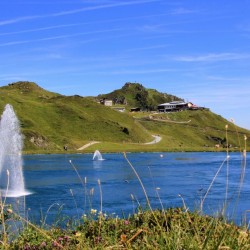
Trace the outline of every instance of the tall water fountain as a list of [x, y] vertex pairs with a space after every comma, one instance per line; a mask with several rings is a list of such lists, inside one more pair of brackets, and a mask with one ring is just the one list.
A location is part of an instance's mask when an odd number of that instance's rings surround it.
[[93, 160], [97, 160], [101, 161], [105, 159], [102, 158], [102, 156], [99, 150], [97, 150], [94, 152], [93, 159]]
[[2, 196], [11, 197], [18, 197], [30, 194], [29, 192], [25, 190], [22, 166], [23, 166], [22, 155], [22, 151], [23, 143], [22, 136], [20, 132], [20, 127], [18, 119], [16, 116], [12, 106], [9, 104], [7, 104], [1, 117], [0, 126], [0, 187]]

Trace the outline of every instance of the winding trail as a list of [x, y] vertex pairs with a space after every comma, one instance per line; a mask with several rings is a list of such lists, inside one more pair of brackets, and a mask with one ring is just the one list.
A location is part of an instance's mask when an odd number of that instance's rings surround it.
[[[154, 138], [154, 140], [150, 142], [146, 143], [138, 143], [139, 146], [139, 144], [142, 145], [140, 144], [146, 145], [150, 145], [158, 143], [162, 140], [162, 137], [161, 137], [157, 135], [152, 135]], [[83, 150], [87, 148], [92, 145], [99, 143], [102, 143], [98, 141], [93, 141], [89, 143], [88, 143], [77, 149], [79, 152], [79, 150]]]
[[152, 135], [154, 138], [154, 140], [150, 142], [146, 143], [142, 143], [145, 145], [155, 144], [160, 142], [162, 139], [163, 138], [157, 135]]
[[89, 143], [88, 143], [77, 149], [77, 150], [81, 150], [85, 149], [90, 146], [94, 144], [101, 143], [98, 141], [93, 141]]
[[171, 120], [163, 119], [149, 118], [152, 120], [157, 121], [170, 123], [181, 124], [187, 124], [191, 122], [191, 120], [185, 121], [175, 121]]

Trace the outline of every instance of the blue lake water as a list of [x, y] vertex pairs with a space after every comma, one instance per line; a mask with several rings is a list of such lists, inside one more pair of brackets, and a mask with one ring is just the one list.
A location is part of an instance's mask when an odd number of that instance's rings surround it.
[[[26, 188], [34, 194], [25, 197], [26, 210], [28, 211], [29, 218], [38, 221], [42, 217], [47, 216], [47, 223], [53, 223], [60, 209], [61, 214], [77, 218], [89, 212], [91, 208], [100, 210], [102, 205], [102, 212], [109, 214], [113, 214], [121, 216], [131, 214], [136, 211], [138, 204], [145, 205], [145, 197], [138, 179], [122, 154], [102, 154], [104, 161], [92, 161], [93, 154], [76, 154], [72, 155], [24, 155], [24, 173]], [[189, 210], [199, 209], [199, 202], [206, 193], [216, 173], [226, 157], [226, 153], [128, 153], [127, 157], [138, 173], [144, 185], [153, 208], [183, 206], [183, 199]], [[249, 157], [247, 159], [245, 175], [239, 199], [237, 199], [239, 186], [243, 165], [240, 153], [230, 153], [229, 166], [228, 209], [227, 214], [239, 224], [241, 219], [250, 208], [250, 188]], [[203, 211], [208, 214], [214, 214], [220, 210], [225, 200], [226, 186], [227, 166], [225, 162], [204, 202]], [[16, 202], [15, 198], [7, 198], [11, 202]], [[69, 161], [77, 168], [76, 172]], [[100, 186], [102, 194], [102, 204], [101, 203]], [[97, 185], [99, 179], [102, 185]], [[87, 184], [81, 183], [87, 180]], [[93, 195], [90, 194], [92, 189]]]

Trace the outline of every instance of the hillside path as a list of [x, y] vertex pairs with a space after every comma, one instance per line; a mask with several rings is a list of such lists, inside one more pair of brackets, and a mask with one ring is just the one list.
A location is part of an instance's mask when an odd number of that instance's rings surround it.
[[185, 121], [178, 121], [163, 119], [158, 119], [150, 117], [148, 117], [152, 120], [157, 121], [170, 123], [183, 124], [187, 124], [191, 122], [191, 120]]
[[101, 143], [98, 141], [91, 141], [91, 142], [86, 144], [76, 150], [81, 150], [85, 149], [90, 146], [94, 144]]
[[154, 140], [150, 142], [146, 143], [143, 143], [144, 145], [155, 144], [161, 141], [162, 139], [163, 138], [157, 135], [152, 135], [154, 138]]
[[[163, 138], [157, 135], [152, 135], [154, 138], [154, 140], [150, 142], [146, 143], [142, 143], [145, 145], [155, 144], [161, 141], [162, 139]], [[93, 141], [89, 143], [88, 143], [77, 149], [77, 150], [81, 150], [85, 149], [90, 146], [101, 142], [97, 141]]]

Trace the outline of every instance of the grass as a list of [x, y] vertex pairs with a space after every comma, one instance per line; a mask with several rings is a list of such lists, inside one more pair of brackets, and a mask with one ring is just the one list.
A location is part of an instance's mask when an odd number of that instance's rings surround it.
[[[150, 120], [148, 113], [130, 114], [122, 114], [94, 103], [90, 100], [76, 96], [72, 97], [66, 97], [42, 90], [33, 84], [16, 85], [0, 89], [0, 103], [2, 108], [5, 102], [12, 103], [21, 121], [22, 129], [26, 137], [25, 143], [27, 152], [62, 152], [62, 147], [66, 142], [69, 146], [69, 153], [75, 152], [76, 148], [94, 139], [103, 142], [89, 147], [83, 152], [92, 152], [98, 148], [104, 152], [139, 151], [214, 151], [214, 144], [219, 140], [225, 140], [226, 145], [232, 144], [233, 148], [229, 149], [242, 151], [243, 163], [237, 198], [239, 200], [241, 188], [244, 182], [246, 151], [250, 148], [247, 139], [249, 131], [240, 128], [209, 111], [182, 112], [167, 114], [151, 114], [152, 118]], [[120, 218], [104, 214], [102, 210], [102, 200], [103, 200], [101, 180], [98, 180], [98, 184], [100, 196], [100, 212], [92, 208], [87, 214], [78, 215], [79, 219], [63, 218], [51, 226], [46, 224], [46, 214], [40, 225], [33, 223], [25, 216], [21, 215], [6, 204], [6, 200], [0, 196], [0, 218], [1, 226], [0, 245], [1, 249], [133, 249], [250, 249], [250, 237], [247, 223], [240, 227], [227, 220], [224, 216], [216, 217], [204, 215], [202, 210], [203, 205], [216, 177], [226, 160], [219, 168], [201, 202], [200, 210], [189, 212], [183, 199], [183, 208], [174, 208], [153, 210], [142, 181], [131, 163], [127, 160], [138, 180], [144, 193], [148, 205], [143, 209], [138, 203], [137, 212], [127, 217]], [[70, 162], [81, 182], [85, 197], [85, 202], [91, 202], [91, 190], [87, 190], [87, 179], [81, 179], [76, 167]], [[150, 145], [142, 144], [151, 140], [150, 134], [158, 134], [163, 138], [159, 143]], [[36, 146], [28, 140], [32, 137], [44, 146]], [[121, 131], [125, 127], [129, 129], [129, 135]], [[225, 148], [226, 157], [228, 157], [229, 148]], [[227, 192], [225, 198], [225, 207], [227, 202]], [[180, 122], [192, 120], [186, 124]], [[159, 203], [162, 203], [158, 193]]]
[[[78, 215], [78, 219], [66, 218], [61, 217], [62, 222], [58, 221], [52, 226], [47, 225], [45, 222], [38, 225], [34, 224], [17, 214], [10, 208], [5, 205], [5, 200], [1, 200], [1, 217], [2, 231], [0, 243], [3, 249], [23, 249], [27, 250], [40, 249], [146, 249], [218, 249], [222, 250], [235, 249], [246, 250], [250, 248], [250, 234], [247, 221], [242, 226], [238, 226], [226, 219], [223, 212], [216, 216], [203, 215], [203, 205], [210, 190], [218, 174], [228, 158], [228, 153], [226, 153], [226, 158], [219, 168], [201, 201], [200, 209], [192, 212], [188, 210], [182, 197], [184, 207], [164, 209], [162, 205], [160, 209], [152, 209], [145, 189], [143, 183], [131, 162], [127, 158], [125, 153], [124, 156], [128, 163], [128, 167], [132, 169], [140, 184], [145, 196], [147, 203], [146, 207], [142, 207], [139, 203], [135, 213], [126, 217], [103, 214], [102, 203], [103, 198], [102, 193], [101, 180], [98, 179], [98, 183], [100, 196], [100, 211], [91, 208], [87, 214]], [[70, 160], [70, 163], [81, 183], [86, 197], [85, 201], [91, 200], [91, 190], [87, 190], [87, 178], [83, 180], [79, 174], [76, 166]], [[240, 194], [240, 189], [244, 181], [244, 173], [246, 165], [246, 144], [247, 138], [245, 137], [245, 142], [242, 156], [243, 162], [241, 179], [239, 185], [239, 192], [238, 199]], [[10, 221], [18, 221], [22, 223], [22, 230], [14, 237], [8, 223]], [[227, 203], [227, 195], [226, 193], [225, 204], [225, 208]], [[158, 195], [160, 205], [161, 203], [160, 195]]]
[[[230, 150], [240, 150], [234, 146], [239, 144], [237, 133], [239, 134], [240, 144], [243, 145], [243, 135], [250, 137], [250, 131], [238, 127], [222, 118], [222, 117], [206, 110], [200, 111], [187, 111], [165, 114], [155, 114], [148, 112], [131, 113], [129, 112], [121, 113], [99, 104], [95, 102], [90, 98], [86, 98], [78, 96], [65, 96], [50, 92], [41, 88], [34, 83], [26, 82], [20, 82], [13, 85], [0, 88], [0, 112], [8, 102], [12, 105], [20, 121], [22, 134], [24, 135], [24, 153], [65, 153], [63, 147], [66, 144], [70, 153], [75, 152], [82, 146], [92, 141], [100, 141], [100, 143], [80, 152], [92, 152], [97, 149], [110, 152], [133, 151], [133, 152], [146, 151], [214, 151], [214, 145], [225, 139], [225, 135], [224, 130], [225, 124], [229, 124], [228, 134], [230, 139], [229, 143], [233, 146]], [[162, 137], [162, 141], [154, 145], [145, 145], [144, 143], [149, 142], [153, 140], [152, 135], [158, 134]], [[192, 120], [188, 123], [179, 123], [179, 122]], [[250, 145], [247, 141], [247, 150], [249, 150]], [[149, 119], [150, 115], [153, 119]]]
[[[73, 229], [69, 227], [64, 229], [52, 227], [46, 231], [46, 235], [40, 232], [30, 225], [26, 226], [17, 239], [12, 242], [8, 245], [9, 249], [105, 249], [200, 249], [249, 249], [250, 243], [249, 233], [245, 228], [241, 228], [234, 225], [227, 224], [221, 219], [208, 216], [202, 216], [196, 212], [192, 213], [179, 208], [171, 208], [165, 211], [157, 210], [153, 213], [149, 211], [141, 211], [127, 218], [115, 218], [107, 216], [104, 214], [95, 215], [95, 211], [87, 217], [82, 218], [80, 224]], [[156, 219], [159, 224], [157, 227]]]
[[22, 133], [25, 135], [24, 146], [24, 151], [48, 151], [52, 152], [59, 151], [63, 152], [63, 146], [67, 144], [69, 149], [74, 150], [82, 146], [85, 142], [94, 140], [98, 141], [123, 142], [135, 142], [139, 140], [143, 142], [150, 140], [150, 136], [144, 133], [131, 117], [94, 102], [88, 98], [84, 98], [79, 96], [64, 96], [43, 90], [33, 83], [22, 83], [0, 88], [0, 110], [3, 110], [4, 106], [8, 103], [12, 105], [20, 121]]

